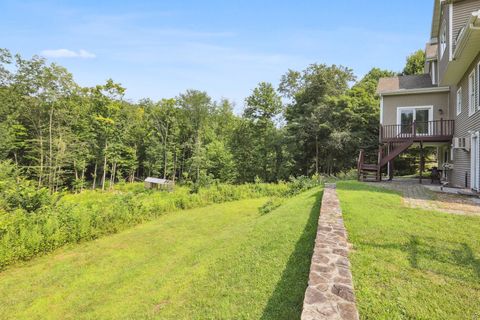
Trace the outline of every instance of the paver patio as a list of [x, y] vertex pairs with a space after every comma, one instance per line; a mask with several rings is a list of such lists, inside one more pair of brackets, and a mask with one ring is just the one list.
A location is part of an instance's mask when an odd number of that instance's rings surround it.
[[401, 192], [403, 196], [404, 203], [407, 207], [424, 209], [444, 212], [453, 214], [466, 215], [480, 215], [480, 199], [473, 197], [457, 194], [438, 192], [434, 192], [429, 179], [425, 179], [421, 185], [418, 179], [397, 178], [392, 181], [384, 181], [379, 183], [369, 182], [369, 184], [396, 191]]

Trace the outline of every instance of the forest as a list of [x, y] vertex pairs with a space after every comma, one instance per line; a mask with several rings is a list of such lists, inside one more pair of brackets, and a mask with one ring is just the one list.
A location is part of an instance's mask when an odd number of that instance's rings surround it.
[[[125, 99], [126, 88], [112, 79], [93, 87], [82, 87], [75, 82], [73, 75], [61, 66], [38, 56], [26, 59], [5, 49], [0, 49], [0, 160], [5, 171], [11, 170], [11, 175], [28, 179], [37, 189], [44, 189], [51, 193], [64, 190], [79, 192], [85, 189], [111, 189], [116, 183], [140, 181], [149, 175], [190, 184], [208, 185], [214, 182], [224, 183], [271, 182], [286, 181], [293, 177], [347, 173], [354, 168], [358, 149], [376, 150], [378, 143], [379, 100], [375, 92], [378, 79], [396, 73], [374, 68], [361, 79], [356, 79], [352, 70], [344, 66], [320, 64], [311, 64], [303, 70], [286, 70], [277, 87], [270, 83], [260, 82], [245, 99], [242, 114], [235, 114], [233, 103], [226, 98], [216, 102], [205, 91], [189, 89], [173, 97], [166, 97], [158, 101], [144, 99], [134, 102]], [[404, 73], [418, 73], [423, 66], [421, 50], [408, 58]]]

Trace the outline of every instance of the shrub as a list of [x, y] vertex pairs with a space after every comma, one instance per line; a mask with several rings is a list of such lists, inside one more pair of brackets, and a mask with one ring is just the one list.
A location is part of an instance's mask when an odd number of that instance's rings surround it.
[[[167, 212], [204, 206], [211, 204], [250, 198], [269, 197], [277, 199], [302, 191], [316, 184], [308, 183], [305, 178], [291, 183], [268, 184], [260, 183], [240, 185], [214, 184], [207, 188], [199, 188], [197, 193], [191, 194], [189, 187], [176, 187], [174, 192], [160, 192], [144, 189], [141, 183], [126, 185], [119, 185], [117, 190], [106, 192], [87, 190], [79, 194], [65, 194], [54, 203], [50, 200], [43, 199], [40, 195], [44, 195], [42, 189], [31, 197], [19, 196], [30, 204], [35, 204], [35, 210], [31, 207], [21, 204], [10, 203], [9, 208], [0, 208], [0, 269], [16, 261], [29, 259], [37, 255], [46, 253], [68, 243], [74, 243], [98, 238], [104, 235], [111, 234], [142, 222], [150, 220]], [[277, 204], [279, 200], [275, 200], [273, 206]], [[32, 201], [36, 196], [39, 201]], [[47, 198], [51, 198], [47, 193]]]
[[29, 212], [35, 212], [43, 207], [51, 205], [52, 201], [52, 198], [49, 192], [46, 188], [37, 189], [31, 181], [25, 179], [21, 176], [20, 172], [11, 161], [0, 161], [0, 208], [6, 211], [10, 211], [19, 208]]

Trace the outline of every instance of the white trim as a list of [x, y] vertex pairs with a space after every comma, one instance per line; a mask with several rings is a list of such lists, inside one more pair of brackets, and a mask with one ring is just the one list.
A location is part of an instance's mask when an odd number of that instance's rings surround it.
[[[414, 110], [413, 115], [413, 121], [416, 121], [416, 109], [428, 109], [429, 113], [428, 118], [428, 122], [433, 121], [433, 109], [434, 109], [432, 105], [428, 106], [411, 106], [397, 107], [397, 126], [400, 131], [401, 129], [401, 111], [406, 110]], [[429, 132], [424, 135], [429, 135], [431, 134], [430, 130], [430, 126], [428, 126], [428, 130]], [[400, 132], [396, 133], [400, 135]], [[421, 134], [416, 134], [419, 135]]]
[[456, 114], [457, 116], [461, 114], [463, 105], [463, 92], [462, 87], [459, 87], [458, 91], [457, 89], [456, 100]]
[[383, 95], [380, 95], [380, 124], [383, 125], [384, 108], [384, 102]]
[[443, 87], [418, 88], [414, 89], [402, 89], [398, 90], [381, 92], [381, 96], [398, 95], [419, 94], [428, 93], [449, 92], [450, 92], [450, 87], [446, 86], [442, 86]]
[[431, 63], [431, 70], [432, 84], [437, 84], [437, 80], [436, 69], [437, 60], [433, 60]]
[[449, 36], [449, 61], [452, 61], [453, 55], [453, 3], [450, 3], [449, 6], [449, 32], [448, 30]]
[[476, 70], [477, 74], [476, 79], [476, 108], [477, 110], [475, 111], [480, 111], [480, 61], [477, 65]]
[[442, 21], [440, 28], [440, 39], [439, 43], [440, 59], [444, 59], [443, 58], [447, 45], [447, 36], [446, 25], [444, 21]]
[[480, 132], [476, 131], [478, 132], [471, 133], [471, 159], [470, 184], [472, 190], [480, 191]]
[[475, 113], [475, 108], [476, 96], [475, 91], [476, 83], [475, 79], [477, 78], [475, 77], [476, 73], [474, 69], [468, 76], [468, 115], [471, 116]]

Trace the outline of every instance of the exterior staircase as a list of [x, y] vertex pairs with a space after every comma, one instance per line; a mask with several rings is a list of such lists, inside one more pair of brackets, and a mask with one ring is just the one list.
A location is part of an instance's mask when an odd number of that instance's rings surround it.
[[363, 181], [367, 180], [374, 181], [381, 181], [382, 177], [382, 169], [399, 155], [410, 147], [414, 143], [419, 143], [422, 151], [424, 142], [439, 142], [451, 144], [455, 130], [455, 120], [445, 120], [443, 119], [430, 121], [413, 121], [412, 123], [392, 125], [380, 125], [379, 130], [379, 134], [380, 146], [378, 152], [377, 163], [365, 163], [365, 150], [360, 150], [357, 166], [358, 172], [358, 180]]
[[391, 161], [399, 155], [410, 147], [414, 142], [414, 138], [406, 138], [392, 142], [386, 143], [379, 147], [377, 164], [365, 163], [365, 151], [361, 148], [357, 164], [358, 178], [359, 181], [381, 181], [382, 177], [382, 169]]

